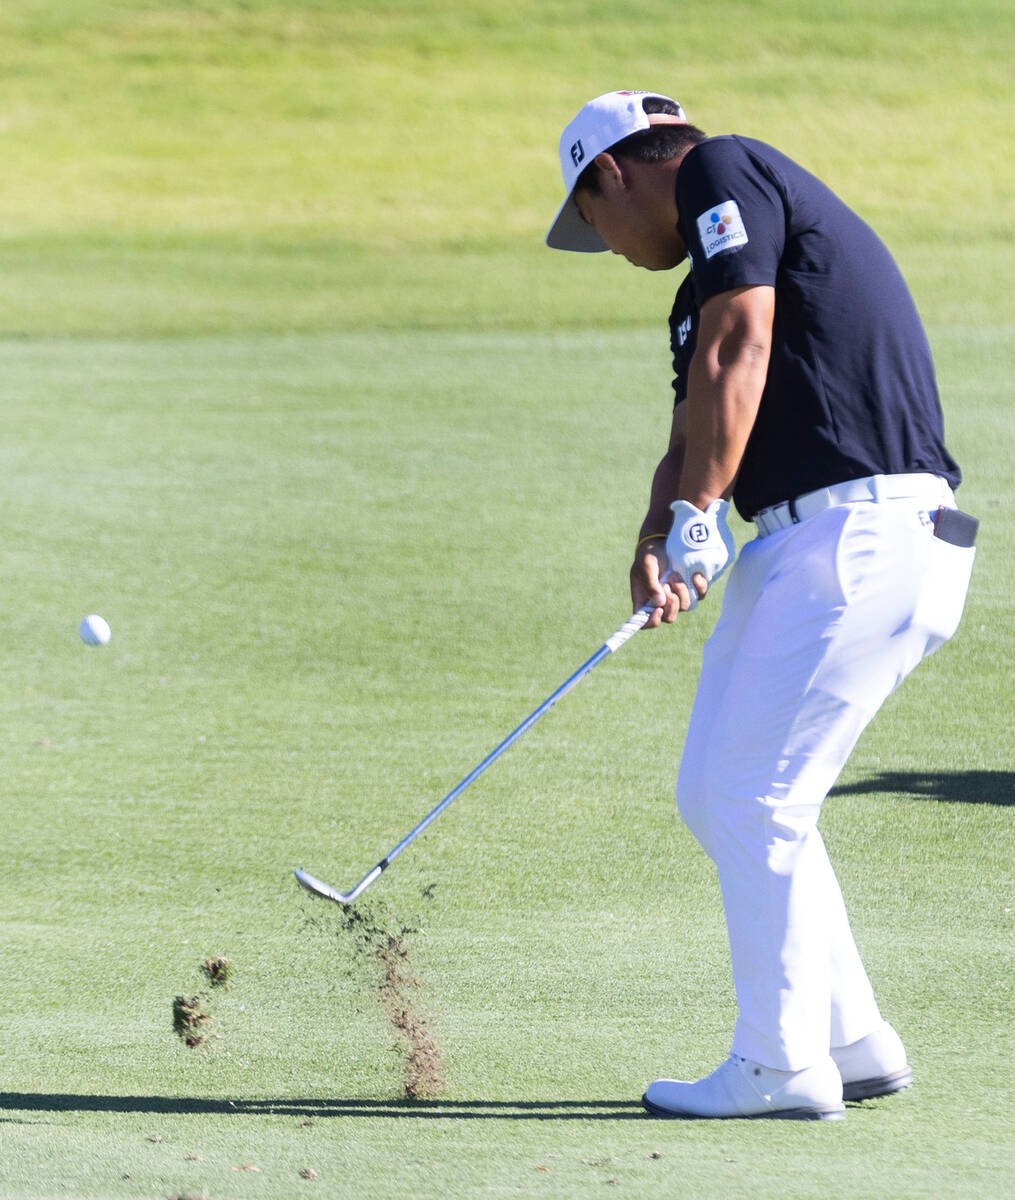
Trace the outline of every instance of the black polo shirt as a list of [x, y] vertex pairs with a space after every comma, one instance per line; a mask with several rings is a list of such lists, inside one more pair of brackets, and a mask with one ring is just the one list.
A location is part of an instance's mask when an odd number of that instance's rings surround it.
[[678, 229], [688, 248], [691, 270], [678, 290], [670, 319], [677, 404], [686, 398], [687, 371], [696, 343], [700, 306], [716, 295], [741, 286], [768, 285], [775, 287], [774, 327], [768, 375], [759, 410], [734, 489], [735, 506], [746, 520], [763, 508], [830, 484], [871, 475], [929, 471], [942, 476], [954, 487], [962, 476], [944, 446], [942, 417], [929, 346], [912, 297], [891, 255], [873, 231], [820, 181], [775, 149], [752, 139], [730, 136], [709, 139], [689, 151], [676, 174]]

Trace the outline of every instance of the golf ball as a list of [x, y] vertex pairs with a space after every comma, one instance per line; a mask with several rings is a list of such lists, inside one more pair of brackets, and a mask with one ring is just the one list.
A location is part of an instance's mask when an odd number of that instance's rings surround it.
[[104, 618], [96, 614], [90, 614], [81, 621], [79, 627], [79, 633], [83, 642], [88, 645], [105, 645], [110, 641], [111, 635], [110, 626]]

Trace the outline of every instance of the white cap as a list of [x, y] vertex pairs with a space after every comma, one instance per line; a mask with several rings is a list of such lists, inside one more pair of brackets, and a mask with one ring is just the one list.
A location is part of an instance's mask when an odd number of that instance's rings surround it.
[[[584, 252], [601, 252], [610, 249], [595, 230], [583, 220], [573, 197], [574, 186], [582, 172], [597, 156], [632, 134], [662, 123], [687, 123], [686, 115], [678, 102], [658, 93], [641, 91], [618, 91], [604, 94], [587, 103], [563, 131], [558, 148], [566, 197], [546, 237], [546, 244], [552, 248]], [[643, 100], [648, 97], [669, 101], [676, 107], [678, 116], [644, 113]]]

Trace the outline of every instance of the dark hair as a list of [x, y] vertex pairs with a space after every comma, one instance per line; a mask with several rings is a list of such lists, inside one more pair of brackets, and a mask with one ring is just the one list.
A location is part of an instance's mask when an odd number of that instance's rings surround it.
[[[683, 154], [693, 146], [705, 140], [708, 135], [692, 124], [658, 124], [630, 135], [611, 147], [606, 151], [616, 158], [624, 157], [645, 163], [659, 163], [668, 161]], [[574, 185], [574, 191], [584, 190], [597, 195], [600, 190], [598, 169], [594, 159], [583, 171]], [[643, 102], [644, 111], [649, 115], [659, 113], [676, 116], [680, 115], [672, 101], [649, 95]]]

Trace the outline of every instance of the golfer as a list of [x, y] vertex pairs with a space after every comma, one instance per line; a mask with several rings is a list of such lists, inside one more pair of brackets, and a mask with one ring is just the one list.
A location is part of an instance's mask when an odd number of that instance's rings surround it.
[[682, 1117], [842, 1118], [844, 1101], [889, 1094], [913, 1083], [901, 1038], [881, 1015], [849, 927], [843, 899], [817, 826], [821, 805], [863, 729], [904, 676], [953, 634], [961, 616], [972, 565], [976, 521], [955, 508], [959, 469], [946, 449], [931, 353], [913, 301], [892, 257], [873, 231], [820, 181], [767, 144], [741, 136], [709, 137], [689, 123], [677, 101], [652, 93], [615, 91], [589, 102], [563, 132], [559, 147], [566, 197], [546, 240], [553, 249], [613, 252], [650, 271], [689, 264], [669, 317], [676, 397], [669, 442], [655, 473], [630, 575], [633, 604], [653, 603], [652, 628], [696, 607], [736, 554], [726, 523], [728, 497], [756, 530], [730, 570], [720, 616], [707, 645], [677, 784], [681, 816], [716, 866], [726, 915], [738, 1011], [729, 1059], [696, 1083], [659, 1078], [648, 1087], [643, 1103], [654, 1114]]

